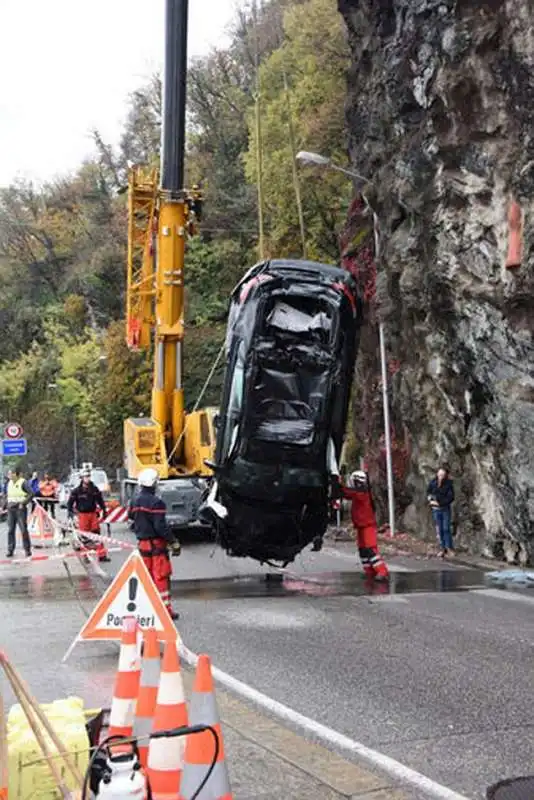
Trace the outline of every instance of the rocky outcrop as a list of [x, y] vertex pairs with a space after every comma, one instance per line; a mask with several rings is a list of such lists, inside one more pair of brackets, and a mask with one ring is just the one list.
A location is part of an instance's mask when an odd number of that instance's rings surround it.
[[[412, 531], [430, 533], [425, 484], [439, 463], [449, 462], [457, 488], [456, 518], [459, 541], [472, 549], [523, 561], [534, 556], [534, 57], [534, 4], [523, 0], [337, 0], [348, 29], [352, 55], [347, 112], [350, 157], [356, 171], [373, 177], [372, 203], [379, 215], [382, 234], [380, 298], [387, 335], [399, 524]], [[362, 341], [360, 406], [356, 411], [356, 429], [366, 440], [372, 473], [383, 469], [380, 438], [383, 431], [376, 326], [370, 325]], [[366, 255], [372, 245], [368, 229], [355, 236], [365, 215], [355, 206], [344, 245], [348, 266], [359, 273], [373, 300], [373, 267]], [[509, 226], [520, 213], [520, 251]]]

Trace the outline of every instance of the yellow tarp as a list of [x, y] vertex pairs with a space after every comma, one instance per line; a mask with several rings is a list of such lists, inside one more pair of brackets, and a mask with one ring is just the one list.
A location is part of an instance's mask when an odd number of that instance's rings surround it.
[[[42, 758], [42, 753], [20, 705], [15, 705], [11, 708], [8, 718], [8, 726], [9, 800], [50, 800], [61, 797], [46, 762], [31, 764], [35, 760]], [[40, 706], [67, 751], [76, 753], [72, 756], [83, 776], [90, 760], [88, 750], [90, 745], [85, 726], [86, 722], [82, 699], [75, 697], [70, 697]], [[71, 789], [76, 789], [72, 776], [66, 768], [62, 759], [56, 759], [56, 763], [66, 785]], [[42, 728], [51, 752], [57, 752]]]

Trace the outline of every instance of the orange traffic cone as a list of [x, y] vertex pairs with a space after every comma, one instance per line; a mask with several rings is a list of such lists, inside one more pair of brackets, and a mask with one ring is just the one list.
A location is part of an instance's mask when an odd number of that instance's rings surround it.
[[149, 743], [148, 737], [152, 730], [153, 721], [157, 700], [158, 688], [160, 680], [161, 660], [157, 633], [155, 629], [150, 629], [145, 631], [144, 640], [144, 651], [141, 666], [140, 686], [133, 727], [133, 735], [139, 737], [138, 746], [140, 762], [143, 767], [147, 766]]
[[[219, 746], [217, 761], [209, 779], [198, 796], [198, 800], [232, 800], [229, 778], [225, 761], [224, 747], [211, 669], [211, 663], [208, 655], [199, 655], [190, 706], [191, 725], [209, 725], [214, 728], [218, 736]], [[214, 739], [209, 730], [199, 734], [189, 734], [186, 738], [185, 764], [181, 783], [180, 800], [189, 800], [194, 795], [208, 771], [214, 755]]]
[[123, 623], [119, 661], [110, 714], [109, 735], [117, 735], [127, 737], [132, 735], [135, 708], [139, 690], [140, 676], [140, 662], [137, 638], [138, 625], [134, 617], [125, 617]]
[[[165, 646], [153, 726], [152, 730], [156, 732], [188, 725], [184, 689], [176, 641], [168, 641]], [[147, 772], [153, 800], [177, 800], [184, 763], [185, 737], [150, 739], [148, 755], [148, 768]]]
[[48, 542], [52, 542], [54, 538], [54, 527], [50, 519], [42, 507], [37, 502], [35, 509], [32, 513], [28, 522], [28, 531], [33, 544], [36, 546], [43, 546]]

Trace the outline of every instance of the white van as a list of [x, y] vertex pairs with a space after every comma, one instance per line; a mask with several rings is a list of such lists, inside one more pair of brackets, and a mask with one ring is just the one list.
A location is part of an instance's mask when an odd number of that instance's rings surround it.
[[[71, 469], [70, 475], [66, 482], [61, 485], [59, 493], [59, 504], [61, 508], [66, 508], [71, 491], [80, 483], [81, 477], [81, 469]], [[102, 493], [105, 499], [110, 495], [110, 486], [108, 477], [106, 471], [100, 468], [95, 468], [90, 465], [88, 465], [91, 470], [91, 480]], [[86, 466], [85, 463], [82, 468]]]

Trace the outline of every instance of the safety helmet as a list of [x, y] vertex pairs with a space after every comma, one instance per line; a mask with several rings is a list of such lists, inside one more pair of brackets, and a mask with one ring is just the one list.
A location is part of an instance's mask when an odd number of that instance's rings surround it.
[[91, 472], [90, 468], [86, 467], [84, 467], [81, 471], [81, 476], [82, 478], [87, 477], [91, 478]]
[[368, 477], [366, 472], [362, 470], [357, 470], [352, 472], [350, 476], [350, 484], [353, 488], [367, 486], [368, 482]]
[[139, 486], [148, 488], [152, 488], [156, 485], [158, 481], [159, 475], [156, 469], [152, 468], [146, 468], [139, 474], [138, 478], [138, 482]]

